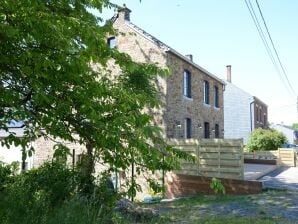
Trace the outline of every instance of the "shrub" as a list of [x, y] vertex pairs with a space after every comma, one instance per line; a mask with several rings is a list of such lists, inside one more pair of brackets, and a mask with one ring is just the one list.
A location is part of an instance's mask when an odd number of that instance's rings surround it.
[[278, 131], [271, 129], [264, 129], [258, 128], [251, 133], [249, 140], [247, 144], [247, 150], [250, 151], [270, 150], [276, 150], [283, 144], [287, 142], [287, 140], [284, 134]]
[[221, 180], [218, 179], [213, 177], [210, 184], [210, 188], [214, 191], [215, 194], [225, 194], [226, 192], [225, 188], [221, 181]]
[[107, 175], [103, 175], [101, 179], [93, 187], [94, 191], [89, 195], [78, 193], [78, 186], [80, 183], [78, 176], [78, 172], [69, 169], [62, 163], [56, 161], [51, 163], [46, 163], [42, 166], [36, 169], [31, 170], [26, 173], [22, 173], [16, 176], [12, 176], [12, 171], [10, 166], [5, 166], [1, 164], [0, 171], [1, 185], [3, 180], [8, 180], [6, 185], [0, 193], [0, 223], [5, 223], [9, 224], [13, 223], [42, 224], [62, 223], [66, 224], [79, 223], [111, 223], [114, 218], [114, 209], [118, 196], [112, 187]]
[[9, 180], [12, 173], [12, 171], [10, 165], [6, 165], [2, 162], [0, 160], [0, 192], [3, 191], [3, 190], [5, 186]]
[[48, 213], [50, 211], [55, 207], [59, 207], [64, 201], [71, 198], [74, 193], [76, 187], [75, 184], [75, 176], [73, 172], [65, 167], [63, 164], [57, 163], [46, 163], [38, 169], [29, 170], [31, 171], [15, 176], [11, 182], [7, 184], [4, 194], [0, 209], [4, 215], [4, 223], [44, 223]]

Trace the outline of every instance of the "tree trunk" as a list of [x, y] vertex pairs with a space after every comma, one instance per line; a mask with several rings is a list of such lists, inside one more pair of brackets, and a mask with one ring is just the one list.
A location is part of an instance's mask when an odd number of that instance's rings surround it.
[[81, 192], [84, 194], [88, 194], [86, 195], [93, 193], [94, 183], [94, 178], [93, 174], [94, 168], [94, 164], [93, 147], [91, 143], [87, 143], [86, 146], [87, 152], [83, 159], [82, 158], [81, 177]]

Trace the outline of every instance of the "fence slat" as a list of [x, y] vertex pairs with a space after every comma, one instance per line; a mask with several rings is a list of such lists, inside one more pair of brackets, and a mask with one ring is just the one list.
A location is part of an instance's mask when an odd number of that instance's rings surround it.
[[182, 169], [176, 172], [180, 174], [185, 174], [189, 175], [202, 176], [223, 178], [238, 179], [244, 179], [244, 162], [243, 147], [242, 140], [214, 140], [210, 139], [208, 140], [179, 140], [171, 141], [170, 144], [183, 150], [188, 152], [196, 156], [196, 163], [194, 164], [184, 161], [182, 162], [181, 167]]

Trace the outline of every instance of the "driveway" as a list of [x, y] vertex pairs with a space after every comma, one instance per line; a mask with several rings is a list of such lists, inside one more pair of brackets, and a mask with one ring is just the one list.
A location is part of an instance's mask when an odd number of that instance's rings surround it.
[[266, 175], [259, 179], [259, 181], [263, 182], [263, 187], [266, 188], [284, 189], [298, 191], [298, 167], [281, 167]]
[[257, 180], [263, 176], [277, 169], [277, 166], [275, 165], [271, 165], [255, 164], [245, 163], [244, 166], [244, 179], [247, 180]]

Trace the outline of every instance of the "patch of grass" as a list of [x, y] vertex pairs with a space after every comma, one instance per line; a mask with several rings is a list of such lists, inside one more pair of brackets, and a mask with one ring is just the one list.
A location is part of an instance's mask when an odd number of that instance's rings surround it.
[[[279, 224], [280, 222], [280, 220], [275, 220], [259, 218], [249, 218], [231, 217], [224, 217], [226, 218], [220, 217], [216, 217], [214, 218], [210, 218], [201, 220], [198, 222], [196, 223], [209, 224], [241, 224], [239, 223], [244, 224]], [[283, 223], [285, 223], [284, 221]]]
[[[223, 223], [238, 223], [270, 224], [281, 223], [286, 224], [287, 220], [281, 215], [272, 216], [271, 212], [268, 212], [271, 207], [275, 207], [275, 204], [279, 205], [279, 202], [283, 204], [288, 201], [284, 201], [294, 192], [282, 191], [276, 191], [271, 189], [260, 194], [254, 195], [244, 195], [240, 196], [226, 195], [204, 195], [193, 197], [176, 199], [176, 200], [169, 202], [163, 202], [159, 204], [147, 205], [141, 205], [143, 206], [158, 209], [160, 213], [160, 218], [154, 222], [157, 223]], [[239, 207], [246, 206], [248, 210], [247, 216], [244, 215], [247, 213], [237, 213], [225, 212], [230, 210], [228, 209], [218, 213], [216, 209], [221, 209], [226, 207], [224, 206], [230, 206], [231, 203], [233, 207], [239, 205]], [[283, 197], [283, 200], [278, 200]]]

